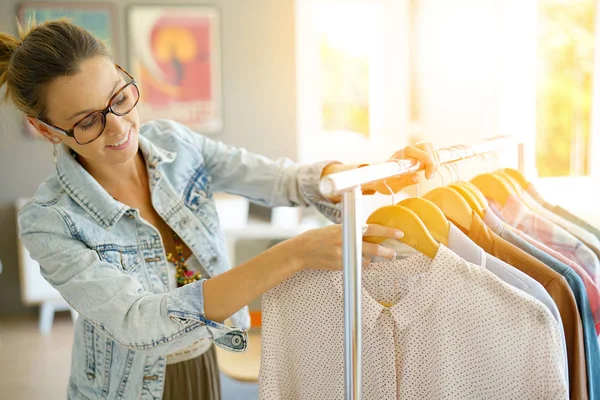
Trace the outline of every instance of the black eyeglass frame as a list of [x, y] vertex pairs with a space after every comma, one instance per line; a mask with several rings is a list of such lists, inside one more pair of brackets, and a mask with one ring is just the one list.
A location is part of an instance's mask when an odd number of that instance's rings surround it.
[[[63, 129], [39, 118], [36, 119], [44, 125], [65, 135], [74, 139], [79, 145], [83, 145], [91, 143], [99, 138], [104, 132], [106, 125], [106, 117], [110, 112], [118, 116], [124, 116], [131, 112], [135, 107], [139, 101], [140, 97], [140, 91], [135, 78], [131, 75], [123, 68], [117, 64], [115, 64], [116, 68], [125, 74], [130, 80], [114, 94], [108, 101], [108, 105], [105, 109], [93, 111], [89, 113], [77, 122], [68, 130]], [[90, 116], [99, 112], [102, 116], [102, 128], [97, 137], [89, 141], [82, 143], [77, 139], [74, 133], [75, 128]], [[115, 112], [112, 108], [112, 103], [116, 97], [132, 85], [135, 86], [138, 93], [138, 96], [134, 104], [129, 111], [122, 113]]]

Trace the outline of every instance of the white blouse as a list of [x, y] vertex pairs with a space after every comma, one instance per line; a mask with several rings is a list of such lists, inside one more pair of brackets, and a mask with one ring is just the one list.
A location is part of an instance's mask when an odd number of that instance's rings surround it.
[[[421, 254], [390, 262], [371, 263], [363, 272], [363, 394], [365, 399], [567, 399], [563, 356], [557, 322], [543, 304], [503, 282], [485, 269], [466, 262], [444, 246], [440, 246], [436, 258], [432, 260]], [[262, 350], [259, 383], [259, 397], [266, 400], [327, 399], [344, 399], [343, 277], [341, 271], [306, 270], [288, 279], [263, 296]], [[389, 308], [380, 303], [392, 303]]]

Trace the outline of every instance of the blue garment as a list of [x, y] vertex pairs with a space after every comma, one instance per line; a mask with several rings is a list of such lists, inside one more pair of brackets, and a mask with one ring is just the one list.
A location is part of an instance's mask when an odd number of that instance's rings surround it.
[[588, 391], [589, 399], [600, 399], [600, 347], [596, 334], [593, 316], [584, 284], [581, 278], [577, 275], [573, 269], [532, 245], [514, 233], [504, 227], [500, 221], [491, 216], [492, 212], [488, 210], [485, 217], [485, 221], [492, 230], [502, 238], [517, 247], [531, 255], [564, 277], [572, 291], [574, 295], [582, 322], [584, 339], [584, 345], [588, 382]]
[[[34, 198], [21, 209], [18, 219], [21, 239], [31, 255], [40, 265], [42, 275], [80, 315], [76, 325], [68, 397], [75, 399], [161, 399], [163, 389], [167, 354], [184, 349], [202, 338], [210, 338], [215, 345], [231, 351], [244, 352], [247, 343], [245, 329], [250, 326], [247, 306], [231, 317], [236, 329], [204, 317], [203, 279], [169, 291], [168, 264], [159, 231], [140, 217], [139, 211], [115, 200], [78, 162], [69, 149], [61, 147], [55, 171], [39, 188]], [[301, 167], [285, 159], [274, 161], [208, 139], [173, 121], [156, 121], [141, 126], [139, 136], [139, 146], [146, 162], [152, 203], [156, 211], [186, 244], [211, 277], [230, 270], [224, 234], [219, 225], [212, 193], [220, 191], [242, 195], [266, 206], [313, 205], [332, 219], [339, 219], [340, 209], [320, 195], [318, 182], [326, 162]]]

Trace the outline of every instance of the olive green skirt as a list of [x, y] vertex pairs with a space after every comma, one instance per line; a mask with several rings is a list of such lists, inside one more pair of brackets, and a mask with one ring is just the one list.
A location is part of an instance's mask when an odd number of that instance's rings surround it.
[[210, 349], [203, 354], [193, 359], [167, 365], [163, 400], [221, 400], [221, 394], [219, 370], [217, 361], [215, 348], [213, 344]]

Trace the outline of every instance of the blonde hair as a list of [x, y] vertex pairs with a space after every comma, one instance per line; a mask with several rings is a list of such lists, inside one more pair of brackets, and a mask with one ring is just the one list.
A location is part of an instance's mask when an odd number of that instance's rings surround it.
[[67, 19], [56, 19], [37, 24], [32, 19], [25, 30], [18, 22], [18, 35], [14, 36], [0, 31], [0, 88], [6, 84], [5, 100], [11, 99], [20, 111], [31, 117], [43, 118], [46, 111], [45, 106], [46, 90], [49, 84], [57, 77], [74, 75], [78, 72], [81, 62], [97, 56], [105, 56], [110, 58], [110, 54], [105, 45], [86, 30], [72, 23]]

